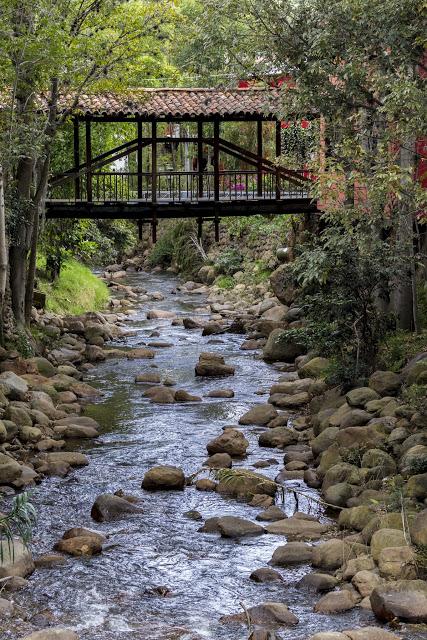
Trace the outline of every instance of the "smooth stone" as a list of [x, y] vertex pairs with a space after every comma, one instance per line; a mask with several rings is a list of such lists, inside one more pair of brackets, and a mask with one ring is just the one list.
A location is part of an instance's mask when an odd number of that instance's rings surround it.
[[260, 568], [253, 571], [249, 578], [255, 582], [262, 583], [284, 581], [280, 573], [270, 568]]
[[219, 518], [217, 525], [222, 537], [231, 538], [239, 538], [247, 536], [259, 535], [264, 533], [264, 528], [257, 524], [240, 517], [232, 516], [224, 516]]

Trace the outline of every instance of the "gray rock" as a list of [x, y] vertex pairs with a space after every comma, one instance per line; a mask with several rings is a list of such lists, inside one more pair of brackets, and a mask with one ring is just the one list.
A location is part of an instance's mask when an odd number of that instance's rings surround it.
[[223, 516], [218, 519], [217, 525], [222, 537], [231, 538], [239, 538], [249, 536], [264, 534], [264, 528], [257, 524], [240, 517], [230, 516]]
[[143, 512], [142, 508], [139, 507], [120, 497], [113, 494], [102, 494], [96, 498], [91, 510], [91, 517], [98, 522], [107, 522], [118, 519], [126, 515], [139, 513], [139, 514]]

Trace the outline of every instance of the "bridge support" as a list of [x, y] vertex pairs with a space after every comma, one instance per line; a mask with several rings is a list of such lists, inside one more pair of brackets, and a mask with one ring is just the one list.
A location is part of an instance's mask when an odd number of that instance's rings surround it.
[[[73, 123], [73, 130], [74, 138], [73, 142], [74, 150], [74, 165], [77, 172], [79, 167], [80, 163], [80, 149], [79, 126], [79, 122], [78, 118], [74, 118]], [[80, 175], [77, 173], [74, 180], [75, 199], [79, 201], [81, 197], [80, 186]]]
[[219, 228], [220, 219], [219, 219], [217, 211], [215, 211], [214, 223], [215, 241], [215, 242], [219, 242], [220, 237]]
[[141, 241], [143, 237], [143, 221], [144, 220], [140, 219], [137, 221], [138, 229], [138, 237], [139, 241]]
[[200, 240], [202, 239], [203, 229], [203, 218], [201, 217], [200, 216], [197, 220], [197, 234], [198, 240]]

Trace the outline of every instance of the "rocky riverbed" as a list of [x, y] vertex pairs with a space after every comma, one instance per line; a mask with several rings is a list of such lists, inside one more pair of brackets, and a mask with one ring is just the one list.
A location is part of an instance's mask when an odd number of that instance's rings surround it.
[[[31, 554], [18, 547], [14, 559], [1, 564], [1, 576], [23, 576], [7, 581], [0, 605], [2, 638], [35, 640], [214, 639], [379, 640], [426, 638], [427, 588], [418, 554], [427, 543], [426, 474], [414, 472], [427, 448], [424, 420], [396, 397], [407, 376], [422, 375], [421, 357], [400, 375], [377, 371], [367, 386], [345, 393], [327, 388], [321, 376], [326, 362], [316, 354], [303, 355], [298, 345], [284, 345], [279, 336], [285, 322], [298, 322], [298, 312], [268, 291], [238, 291], [228, 297], [200, 282], [181, 285], [175, 276], [116, 268], [107, 273], [115, 297], [110, 313], [63, 319], [43, 314], [34, 319], [53, 339], [43, 358], [25, 360], [12, 353], [2, 353], [3, 427], [0, 479], [5, 495], [28, 486], [39, 515]], [[410, 489], [403, 519], [387, 479], [400, 473]]]

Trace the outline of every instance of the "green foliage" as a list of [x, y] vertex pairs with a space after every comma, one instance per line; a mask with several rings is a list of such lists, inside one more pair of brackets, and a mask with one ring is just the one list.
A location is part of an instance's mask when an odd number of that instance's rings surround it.
[[266, 263], [262, 260], [256, 260], [252, 270], [252, 283], [253, 281], [258, 284], [268, 281], [272, 271], [267, 267]]
[[159, 238], [153, 248], [149, 257], [149, 263], [151, 267], [160, 266], [164, 268], [173, 265], [177, 267], [181, 273], [191, 276], [196, 274], [202, 265], [202, 257], [197, 247], [195, 226], [193, 221], [185, 220], [181, 220], [168, 226]]
[[232, 276], [228, 275], [220, 275], [222, 276], [218, 276], [215, 280], [215, 284], [221, 289], [228, 290], [233, 288], [235, 284], [235, 282]]
[[126, 252], [131, 250], [136, 245], [136, 227], [130, 222], [123, 220], [58, 219], [53, 221], [47, 221], [40, 243], [41, 249], [46, 255], [48, 259], [48, 264], [53, 264], [58, 272], [65, 261], [73, 257], [78, 258], [85, 263], [93, 265], [105, 265], [119, 260]]
[[36, 512], [34, 507], [31, 503], [27, 492], [23, 492], [13, 499], [12, 506], [8, 513], [0, 516], [0, 562], [3, 562], [4, 555], [6, 547], [12, 552], [11, 554], [13, 558], [13, 538], [18, 535], [26, 545], [32, 538], [32, 531], [36, 521]]
[[7, 348], [12, 350], [16, 350], [21, 356], [25, 358], [29, 358], [35, 355], [34, 350], [34, 346], [31, 341], [28, 333], [22, 330], [18, 330], [16, 333], [16, 337], [12, 340], [8, 340], [6, 344]]
[[427, 385], [412, 384], [408, 387], [404, 387], [401, 394], [403, 402], [415, 411], [420, 413], [423, 415], [427, 415]]
[[425, 456], [413, 460], [409, 466], [408, 471], [409, 475], [416, 475], [420, 474], [427, 473], [427, 456]]
[[245, 217], [234, 217], [224, 218], [223, 223], [226, 227], [231, 237], [241, 238], [246, 235], [249, 241], [255, 241], [264, 236], [277, 238], [278, 246], [285, 240], [285, 236], [289, 231], [297, 222], [297, 216], [268, 216], [256, 215]]
[[52, 284], [46, 281], [40, 280], [39, 285], [40, 290], [46, 294], [46, 303], [47, 309], [55, 313], [77, 315], [89, 311], [101, 310], [106, 307], [109, 297], [109, 293], [107, 285], [93, 274], [87, 267], [75, 260], [70, 259], [65, 262], [59, 276], [56, 281]]
[[299, 289], [299, 304], [303, 307], [306, 320], [305, 327], [288, 332], [289, 337], [298, 338], [309, 348], [335, 359], [339, 364], [334, 375], [339, 374], [347, 384], [363, 376], [367, 376], [374, 368], [380, 343], [393, 320], [380, 312], [377, 301], [385, 286], [397, 272], [398, 266], [397, 256], [387, 244], [376, 237], [371, 228], [363, 223], [353, 225], [349, 228], [335, 222], [320, 235], [301, 247], [292, 268], [295, 281]]
[[243, 260], [243, 258], [239, 251], [235, 249], [227, 249], [222, 251], [215, 261], [215, 268], [218, 273], [228, 276], [231, 276], [235, 273], [240, 270]]
[[392, 333], [388, 333], [380, 346], [379, 359], [380, 366], [386, 370], [391, 370], [396, 372], [400, 371], [407, 361], [413, 357], [418, 353], [427, 350], [427, 330], [418, 334], [404, 331], [397, 331]]

